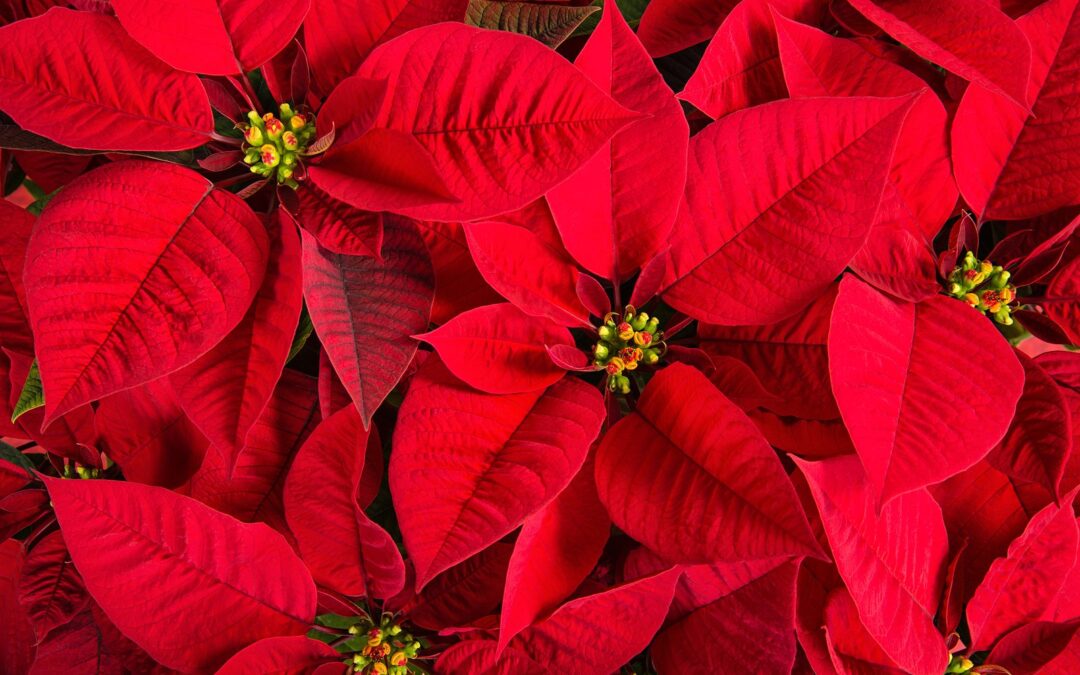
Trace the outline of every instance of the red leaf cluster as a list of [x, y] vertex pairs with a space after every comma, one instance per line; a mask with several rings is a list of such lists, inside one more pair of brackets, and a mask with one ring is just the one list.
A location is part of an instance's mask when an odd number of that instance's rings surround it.
[[1073, 673], [1080, 669], [1080, 154], [1080, 0], [408, 0], [209, 0], [168, 4], [131, 0], [0, 0], [0, 673], [310, 673], [315, 675], [705, 673], [831, 674]]

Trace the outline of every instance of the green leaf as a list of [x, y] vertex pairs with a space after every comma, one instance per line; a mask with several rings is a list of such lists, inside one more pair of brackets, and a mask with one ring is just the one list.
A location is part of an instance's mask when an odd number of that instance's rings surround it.
[[20, 451], [16, 448], [6, 443], [0, 441], [0, 458], [23, 469], [27, 473], [30, 478], [35, 478], [34, 472], [35, 468], [32, 462]]
[[287, 357], [286, 363], [290, 362], [303, 348], [306, 344], [313, 330], [313, 325], [305, 304], [302, 310], [293, 342]]
[[571, 35], [588, 18], [599, 11], [600, 5], [577, 7], [544, 3], [522, 2], [503, 2], [488, 0], [470, 0], [466, 14], [465, 23], [482, 28], [506, 31], [530, 36], [550, 47], [555, 48]]
[[[32, 192], [35, 197], [35, 201], [27, 207], [27, 211], [38, 217], [48, 204], [63, 188], [61, 187], [48, 194]], [[28, 179], [26, 182], [27, 186], [32, 182]]]
[[[649, 0], [616, 0], [616, 4], [630, 27], [636, 31]], [[573, 33], [574, 37], [590, 35], [595, 29], [601, 16], [597, 13], [588, 17]], [[603, 5], [603, 0], [594, 0], [593, 6], [600, 9]]]
[[329, 613], [316, 616], [315, 623], [316, 625], [339, 629], [347, 629], [360, 622], [360, 618], [355, 616], [349, 617], [336, 614]]
[[26, 412], [45, 406], [44, 394], [36, 357], [32, 363], [10, 420], [14, 422]]

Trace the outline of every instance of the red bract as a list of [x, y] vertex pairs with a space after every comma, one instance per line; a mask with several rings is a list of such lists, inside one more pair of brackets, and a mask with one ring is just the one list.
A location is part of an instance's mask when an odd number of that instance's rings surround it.
[[0, 673], [296, 673], [300, 674], [671, 673], [975, 674], [1074, 673], [1080, 666], [1080, 353], [1080, 162], [1077, 116], [1080, 22], [1077, 0], [569, 0], [202, 0], [170, 6], [136, 0], [7, 0], [0, 9]]

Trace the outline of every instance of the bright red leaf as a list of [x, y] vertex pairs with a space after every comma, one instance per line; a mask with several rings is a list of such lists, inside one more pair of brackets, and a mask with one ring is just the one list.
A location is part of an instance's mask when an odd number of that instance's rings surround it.
[[387, 533], [365, 514], [358, 498], [368, 444], [368, 434], [355, 407], [349, 405], [324, 421], [312, 434], [298, 452], [290, 468], [284, 487], [285, 515], [298, 543], [300, 553], [317, 583], [350, 596], [370, 595], [388, 599], [400, 592], [405, 582], [405, 568], [396, 545]]
[[875, 496], [856, 457], [847, 456], [814, 463], [795, 460], [808, 481], [825, 529], [836, 565], [858, 609], [858, 615], [870, 634], [893, 660], [905, 670], [920, 675], [943, 673], [948, 662], [944, 640], [933, 625], [948, 547], [948, 541], [940, 509], [925, 490], [905, 494], [884, 506], [879, 514]]
[[[179, 150], [194, 147], [208, 141], [214, 125], [208, 98], [197, 77], [172, 70], [128, 36], [115, 18], [92, 12], [79, 12], [56, 7], [40, 17], [17, 22], [0, 29], [0, 107], [22, 127], [70, 147], [106, 150]], [[157, 13], [167, 18], [173, 15], [157, 7]]]
[[593, 461], [588, 459], [568, 486], [543, 509], [525, 519], [510, 561], [501, 609], [499, 643], [502, 648], [519, 632], [551, 612], [581, 584], [600, 558], [609, 534], [611, 523], [596, 491]]
[[477, 308], [461, 314], [433, 331], [416, 336], [432, 345], [445, 365], [458, 379], [481, 391], [494, 394], [519, 393], [545, 388], [562, 378], [564, 371], [553, 363], [545, 347], [574, 344], [572, 337], [566, 329], [543, 318], [530, 317], [512, 304], [502, 303]]
[[[911, 99], [846, 98], [779, 101], [729, 115], [693, 138], [687, 188], [672, 237], [671, 257], [663, 297], [670, 305], [700, 320], [726, 325], [771, 323], [791, 315], [825, 290], [864, 243], [879, 203], [897, 134], [912, 103]], [[805, 144], [808, 137], [819, 139], [812, 145]]]
[[649, 382], [634, 412], [613, 426], [603, 437], [597, 454], [596, 471], [598, 494], [618, 527], [662, 556], [675, 562], [698, 563], [790, 555], [816, 555], [819, 551], [794, 492], [778, 458], [752, 422], [698, 371], [682, 364], [668, 365]]
[[[239, 649], [263, 637], [304, 633], [315, 616], [315, 590], [307, 571], [280, 535], [261, 524], [242, 524], [195, 501], [160, 488], [112, 481], [51, 480], [46, 484], [71, 556], [89, 591], [113, 623], [163, 665], [182, 670], [212, 670]], [[199, 616], [197, 623], [184, 620], [189, 616]]]
[[[850, 276], [842, 280], [831, 320], [829, 343], [830, 378], [837, 403], [879, 503], [884, 504], [896, 496], [943, 480], [977, 463], [1004, 437], [1023, 389], [1024, 371], [1008, 344], [995, 329], [991, 320], [955, 299], [937, 295], [917, 304], [893, 300]], [[973, 350], [980, 355], [978, 359], [969, 358]]]
[[127, 161], [104, 166], [75, 181], [54, 198], [37, 223], [28, 248], [25, 275], [27, 298], [45, 395], [46, 424], [82, 404], [151, 380], [186, 365], [215, 345], [241, 321], [262, 280], [268, 253], [267, 231], [251, 209], [235, 195], [217, 188], [190, 169], [147, 161]]
[[574, 63], [597, 86], [624, 107], [649, 116], [622, 129], [576, 173], [546, 194], [567, 250], [583, 267], [602, 277], [621, 282], [634, 273], [662, 248], [672, 225], [685, 184], [688, 129], [682, 109], [612, 0], [607, 1], [601, 21]]
[[1022, 534], [1010, 545], [1007, 556], [995, 561], [969, 603], [966, 614], [972, 637], [972, 649], [987, 650], [994, 642], [1008, 631], [1040, 618], [1055, 600], [1076, 560], [1080, 535], [1071, 505], [1073, 492], [1064, 506], [1049, 505], [1033, 517]]
[[567, 377], [544, 389], [526, 393], [495, 396], [474, 391], [456, 380], [438, 360], [431, 357], [410, 384], [409, 395], [399, 412], [390, 467], [390, 486], [404, 541], [417, 571], [417, 588], [425, 586], [435, 575], [499, 540], [556, 497], [582, 465], [589, 447], [599, 431], [605, 409], [598, 391], [584, 382]]
[[953, 155], [957, 179], [962, 194], [975, 211], [984, 218], [1022, 218], [1041, 214], [1080, 201], [1080, 166], [1075, 162], [1076, 152], [1069, 140], [1080, 128], [1080, 118], [1076, 113], [1080, 92], [1073, 66], [1080, 54], [1080, 4], [1075, 0], [1049, 0], [1015, 22], [1032, 45], [1032, 67], [1025, 94], [1031, 106], [1030, 113], [997, 93], [981, 86], [971, 86], [966, 90], [953, 124]]
[[852, 6], [894, 38], [920, 56], [969, 81], [1001, 93], [1022, 105], [1028, 102], [1028, 75], [1033, 56], [1023, 33], [1007, 15], [990, 7], [982, 0], [940, 0], [932, 5], [896, 0], [848, 0]]
[[194, 362], [171, 375], [169, 382], [186, 413], [217, 449], [234, 463], [251, 428], [269, 401], [289, 354], [302, 306], [300, 239], [295, 229], [287, 219], [273, 218], [269, 261], [262, 284], [244, 318], [221, 342]]
[[111, 0], [111, 6], [129, 34], [165, 62], [181, 70], [214, 75], [240, 74], [257, 68], [269, 60], [290, 42], [306, 16], [311, 0], [287, 0], [275, 2], [272, 12], [259, 0], [203, 0], [171, 6], [167, 10], [156, 3], [143, 0]]
[[[416, 29], [376, 49], [357, 72], [362, 77], [387, 81], [388, 98], [373, 125], [411, 135], [430, 153], [438, 172], [457, 201], [398, 208], [399, 212], [418, 218], [443, 220], [474, 219], [509, 211], [528, 203], [571, 174], [620, 128], [641, 115], [616, 103], [561, 57], [529, 37], [447, 23]], [[333, 195], [348, 202], [346, 195], [322, 184]]]

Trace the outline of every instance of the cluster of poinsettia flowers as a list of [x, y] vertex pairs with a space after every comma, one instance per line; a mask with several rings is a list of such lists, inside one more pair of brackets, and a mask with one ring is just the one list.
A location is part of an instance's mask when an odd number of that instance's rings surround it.
[[497, 0], [238, 0], [168, 5], [137, 0], [5, 0], [0, 3], [0, 562], [0, 673], [365, 673], [1074, 673], [1080, 666], [1080, 353], [1080, 0], [635, 0], [599, 3]]

